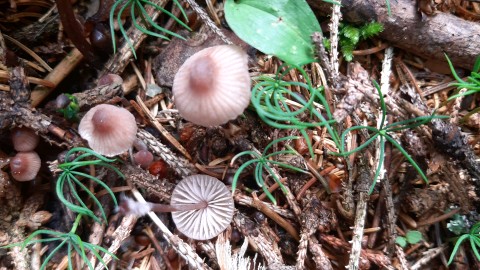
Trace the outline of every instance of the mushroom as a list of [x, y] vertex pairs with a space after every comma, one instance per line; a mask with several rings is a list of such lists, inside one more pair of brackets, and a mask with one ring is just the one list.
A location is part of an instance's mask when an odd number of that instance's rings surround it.
[[146, 169], [148, 168], [153, 161], [154, 158], [152, 153], [150, 151], [146, 150], [141, 150], [139, 151], [133, 155], [134, 161], [138, 166], [139, 164], [141, 168]]
[[170, 205], [137, 202], [132, 199], [123, 199], [120, 205], [120, 209], [123, 213], [127, 213], [137, 215], [144, 215], [150, 211], [159, 212], [172, 212], [172, 217], [179, 231], [192, 239], [201, 240], [211, 239], [221, 233], [230, 223], [233, 217], [234, 205], [233, 199], [229, 190], [222, 182], [213, 177], [206, 175], [194, 175], [185, 178], [177, 184], [172, 194]]
[[131, 148], [136, 137], [137, 127], [135, 117], [126, 109], [106, 104], [101, 104], [90, 109], [81, 120], [78, 130], [82, 138], [88, 141], [88, 145], [96, 152], [103, 155], [111, 157], [122, 153]]
[[235, 118], [242, 113], [249, 104], [251, 94], [250, 87], [251, 85], [248, 70], [248, 55], [238, 47], [233, 45], [221, 45], [204, 49], [196, 53], [186, 60], [175, 75], [172, 89], [176, 106], [181, 116], [187, 120], [199, 125], [206, 126], [217, 126]]
[[26, 127], [23, 127], [19, 128], [14, 128], [11, 132], [11, 137], [15, 151], [24, 152], [33, 151], [37, 146], [39, 142], [39, 136], [31, 129]]
[[20, 152], [15, 155], [10, 161], [10, 167], [12, 176], [15, 180], [20, 181], [29, 181], [35, 178], [39, 171], [41, 166], [41, 162], [40, 158], [36, 152], [30, 151], [32, 152]]

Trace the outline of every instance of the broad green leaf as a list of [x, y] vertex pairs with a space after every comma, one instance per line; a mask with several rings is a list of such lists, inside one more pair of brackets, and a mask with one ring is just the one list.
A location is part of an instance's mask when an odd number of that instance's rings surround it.
[[411, 244], [415, 244], [421, 241], [423, 237], [422, 236], [421, 232], [414, 230], [410, 231], [409, 230], [406, 234], [406, 238], [407, 242]]
[[398, 237], [397, 236], [395, 240], [396, 244], [397, 244], [403, 248], [405, 248], [407, 244], [407, 242], [405, 238], [406, 237], [399, 236]]
[[240, 38], [257, 49], [266, 54], [274, 55], [284, 61], [294, 65], [302, 65], [314, 61], [314, 48], [310, 36], [315, 32], [321, 32], [320, 26], [314, 14], [308, 5], [305, 0], [277, 0], [273, 1], [269, 0], [227, 0], [225, 4], [225, 16], [229, 25]]

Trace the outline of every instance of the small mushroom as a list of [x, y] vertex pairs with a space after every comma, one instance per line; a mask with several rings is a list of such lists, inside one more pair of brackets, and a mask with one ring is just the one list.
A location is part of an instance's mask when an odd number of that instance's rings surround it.
[[31, 129], [26, 127], [23, 127], [19, 128], [14, 128], [11, 132], [11, 136], [13, 144], [14, 147], [16, 151], [23, 152], [33, 151], [37, 146], [39, 142], [39, 136]]
[[89, 146], [96, 152], [103, 155], [111, 157], [122, 153], [131, 148], [136, 137], [137, 127], [135, 117], [126, 109], [106, 104], [101, 104], [90, 109], [81, 120], [78, 130], [82, 138], [88, 141]]
[[172, 194], [170, 205], [147, 203], [139, 203], [131, 199], [123, 199], [120, 205], [120, 209], [123, 213], [127, 213], [137, 215], [144, 215], [150, 211], [161, 212], [172, 212], [172, 217], [177, 227], [177, 229], [190, 238], [198, 240], [205, 240], [213, 238], [225, 230], [230, 223], [233, 217], [234, 205], [233, 199], [229, 190], [222, 182], [213, 177], [206, 175], [194, 175], [185, 178], [177, 184]]
[[187, 120], [199, 125], [206, 126], [217, 126], [235, 118], [242, 113], [249, 104], [251, 94], [250, 87], [251, 85], [248, 70], [248, 55], [238, 47], [233, 45], [221, 45], [204, 49], [196, 53], [186, 60], [180, 68], [175, 76], [172, 89], [176, 106], [181, 116]]
[[148, 168], [153, 161], [154, 158], [152, 153], [150, 151], [146, 150], [141, 150], [139, 151], [133, 155], [134, 161], [138, 166], [139, 164], [141, 168], [146, 169]]
[[15, 155], [10, 161], [10, 167], [12, 176], [15, 180], [20, 181], [29, 181], [35, 178], [39, 171], [41, 166], [41, 162], [40, 158], [37, 153], [32, 151], [33, 152], [20, 152]]

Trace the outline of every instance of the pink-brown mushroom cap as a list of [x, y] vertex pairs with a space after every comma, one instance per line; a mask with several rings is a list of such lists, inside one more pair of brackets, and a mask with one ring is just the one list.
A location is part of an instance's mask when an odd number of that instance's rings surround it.
[[41, 160], [37, 153], [32, 151], [33, 152], [20, 152], [15, 155], [10, 161], [10, 167], [12, 176], [15, 180], [20, 181], [29, 181], [34, 179], [38, 173], [40, 169], [41, 165]]
[[23, 152], [33, 151], [37, 146], [39, 142], [39, 137], [35, 132], [35, 131], [29, 128], [25, 127], [20, 127], [22, 128], [16, 128], [11, 131], [11, 136], [13, 144], [14, 147], [16, 151]]
[[78, 130], [82, 138], [88, 141], [89, 146], [96, 152], [103, 155], [111, 157], [122, 153], [131, 148], [136, 137], [137, 129], [135, 118], [129, 111], [123, 108], [105, 104], [101, 104], [90, 109], [81, 120]]
[[175, 77], [172, 88], [176, 106], [181, 116], [187, 120], [199, 125], [206, 126], [217, 126], [235, 118], [243, 112], [248, 105], [250, 101], [251, 92], [250, 88], [251, 84], [248, 69], [248, 55], [238, 47], [233, 45], [220, 45], [201, 50], [190, 57], [185, 62], [180, 68]]
[[190, 238], [198, 240], [205, 240], [213, 238], [226, 229], [233, 217], [234, 207], [233, 199], [229, 189], [220, 181], [213, 177], [206, 175], [193, 175], [183, 179], [182, 181], [178, 183], [171, 196], [171, 205], [179, 204], [181, 205], [190, 204], [194, 204], [202, 202], [207, 202], [206, 208], [194, 210], [172, 212], [172, 217], [177, 227], [177, 229]]

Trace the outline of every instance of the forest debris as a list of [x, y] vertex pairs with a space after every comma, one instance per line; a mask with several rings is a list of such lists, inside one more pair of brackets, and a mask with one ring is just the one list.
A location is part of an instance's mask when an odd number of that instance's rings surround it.
[[81, 92], [71, 94], [76, 98], [78, 102], [78, 106], [81, 108], [86, 106], [90, 106], [92, 107], [96, 105], [104, 103], [111, 99], [115, 97], [121, 96], [123, 95], [122, 82], [118, 81], [119, 82], [114, 82], [110, 84], [100, 85], [91, 89], [87, 89]]
[[[121, 223], [113, 233], [113, 239], [108, 250], [110, 253], [115, 254], [127, 237], [129, 237], [134, 226], [137, 220], [137, 217], [133, 215], [128, 215], [122, 219]], [[104, 269], [107, 264], [112, 260], [112, 256], [106, 253], [102, 258], [105, 263], [98, 264], [95, 270], [100, 270]]]
[[192, 157], [190, 155], [182, 145], [166, 130], [150, 111], [142, 100], [138, 95], [137, 98], [137, 102], [140, 107], [145, 115], [146, 115], [150, 123], [161, 133], [163, 137], [167, 140], [180, 152], [189, 160], [192, 160]]
[[[100, 74], [98, 78], [100, 78], [105, 75], [109, 73], [117, 74], [121, 74], [129, 63], [133, 56], [133, 52], [131, 49], [132, 46], [136, 51], [147, 36], [146, 34], [132, 24], [130, 28], [126, 32], [125, 41], [117, 48], [117, 52], [106, 62], [104, 68]], [[168, 1], [164, 0], [152, 0], [151, 2], [153, 5], [149, 5], [145, 8], [148, 13], [143, 15], [150, 17], [152, 21], [156, 21], [159, 16], [162, 12], [161, 11]], [[139, 25], [144, 17], [140, 16], [137, 20]], [[153, 4], [156, 5], [161, 8], [154, 8]], [[127, 43], [126, 39], [131, 40]]]
[[122, 173], [128, 176], [128, 180], [132, 182], [135, 186], [140, 189], [145, 190], [148, 196], [153, 195], [159, 199], [163, 201], [169, 201], [175, 185], [164, 179], [160, 179], [146, 171], [137, 166], [134, 166], [130, 164], [125, 164], [121, 169]]
[[344, 86], [345, 91], [345, 95], [339, 103], [336, 108], [333, 114], [333, 118], [339, 123], [343, 122], [346, 116], [351, 114], [353, 111], [359, 104], [362, 100], [365, 92], [373, 92], [374, 88], [370, 80], [368, 73], [358, 62], [354, 62], [349, 64], [349, 72], [346, 79]]
[[[391, 262], [390, 258], [381, 252], [376, 251], [368, 249], [363, 249], [360, 253], [359, 269], [370, 269], [370, 261], [379, 266], [390, 268]], [[324, 246], [331, 248], [336, 252], [347, 254], [351, 249], [351, 245], [344, 241], [331, 235], [320, 234], [319, 241], [324, 244]]]
[[423, 257], [422, 257], [416, 262], [412, 265], [411, 270], [425, 269], [425, 266], [429, 264], [433, 258], [434, 259], [437, 256], [441, 254], [446, 248], [446, 244], [443, 245], [439, 247], [430, 249], [425, 252], [424, 251]]
[[[43, 79], [57, 85], [68, 75], [71, 73], [82, 60], [83, 56], [78, 49], [73, 49], [69, 54], [65, 56], [65, 58]], [[36, 107], [56, 88], [49, 88], [42, 86], [38, 86], [31, 92], [31, 106]]]
[[151, 134], [143, 129], [139, 129], [137, 135], [138, 138], [145, 142], [150, 150], [155, 154], [159, 156], [173, 169], [180, 175], [178, 176], [185, 177], [194, 174], [196, 170], [193, 165], [189, 163], [186, 159], [179, 157], [170, 150], [167, 146], [163, 144], [156, 138]]
[[480, 187], [480, 164], [477, 160], [477, 157], [468, 143], [466, 138], [458, 127], [439, 119], [433, 119], [430, 125], [432, 129], [432, 138], [437, 148], [443, 153], [450, 157], [452, 157], [458, 161], [460, 165], [468, 170], [471, 175], [478, 180], [473, 182], [479, 187]]
[[284, 264], [277, 242], [272, 240], [260, 230], [256, 223], [250, 219], [250, 218], [239, 212], [236, 212], [233, 219], [234, 223], [244, 236], [248, 239], [250, 243], [263, 257], [266, 261], [269, 268], [272, 268], [272, 265], [283, 266]]
[[[263, 204], [267, 207], [271, 208], [271, 210], [275, 212], [281, 216], [288, 219], [295, 219], [294, 215], [290, 210], [281, 208], [281, 207], [269, 203], [263, 202]], [[247, 196], [239, 192], [235, 192], [234, 196], [234, 200], [241, 205], [245, 205], [247, 206], [254, 207], [253, 203], [254, 199], [249, 196]]]
[[286, 230], [294, 239], [298, 241], [300, 238], [298, 234], [298, 232], [292, 225], [292, 224], [281, 217], [276, 213], [273, 211], [268, 207], [263, 202], [259, 200], [255, 194], [253, 194], [253, 206], [258, 210], [267, 216], [275, 222]]
[[314, 236], [310, 236], [309, 239], [309, 251], [313, 254], [312, 258], [316, 265], [317, 269], [323, 269], [327, 270], [332, 269], [331, 266], [332, 266], [330, 261], [326, 255], [323, 251], [321, 245], [320, 245], [318, 240]]
[[[476, 56], [480, 55], [480, 25], [476, 22], [467, 21], [449, 13], [437, 13], [436, 15], [428, 17], [424, 23], [421, 16], [418, 13], [415, 4], [409, 0], [402, 0], [392, 1], [390, 6], [391, 10], [390, 16], [384, 1], [341, 0], [342, 12], [344, 20], [352, 23], [364, 23], [374, 20], [384, 25], [384, 31], [380, 32], [380, 37], [390, 42], [392, 45], [426, 58], [432, 57], [441, 60], [445, 60], [445, 52], [453, 62], [455, 66], [472, 69]], [[314, 8], [318, 9], [325, 15], [330, 13], [331, 4], [326, 4], [322, 1], [318, 1], [308, 0], [309, 4]]]
[[[308, 196], [310, 200], [304, 208], [301, 217], [301, 237], [297, 254], [298, 254], [296, 268], [299, 269], [304, 269], [304, 264], [307, 254], [307, 246], [314, 250], [316, 254], [316, 260], [318, 264], [316, 265], [317, 269], [333, 269], [331, 263], [323, 252], [319, 246], [318, 241], [313, 236], [320, 226], [322, 232], [330, 231], [331, 227], [336, 226], [336, 218], [331, 212], [327, 210], [317, 198], [313, 196]], [[325, 220], [331, 221], [328, 224], [324, 223]]]
[[359, 194], [359, 198], [357, 202], [355, 221], [351, 243], [352, 243], [349, 262], [348, 269], [359, 269], [359, 265], [360, 253], [362, 249], [362, 242], [365, 219], [367, 212], [367, 206], [369, 199], [368, 191], [372, 181], [372, 177], [370, 174], [365, 160], [363, 160], [363, 156], [359, 154], [358, 158], [360, 159], [358, 179], [357, 180], [357, 190]]
[[[164, 239], [170, 244], [171, 244], [176, 251], [182, 258], [186, 260], [190, 267], [192, 267], [195, 269], [212, 269], [208, 266], [207, 266], [194, 250], [193, 250], [191, 246], [187, 244], [181, 239], [176, 235], [172, 234], [169, 230], [158, 217], [154, 212], [150, 211], [148, 215], [163, 234]], [[138, 201], [142, 203], [146, 203], [145, 199], [142, 196], [136, 189], [132, 189], [133, 194]]]

